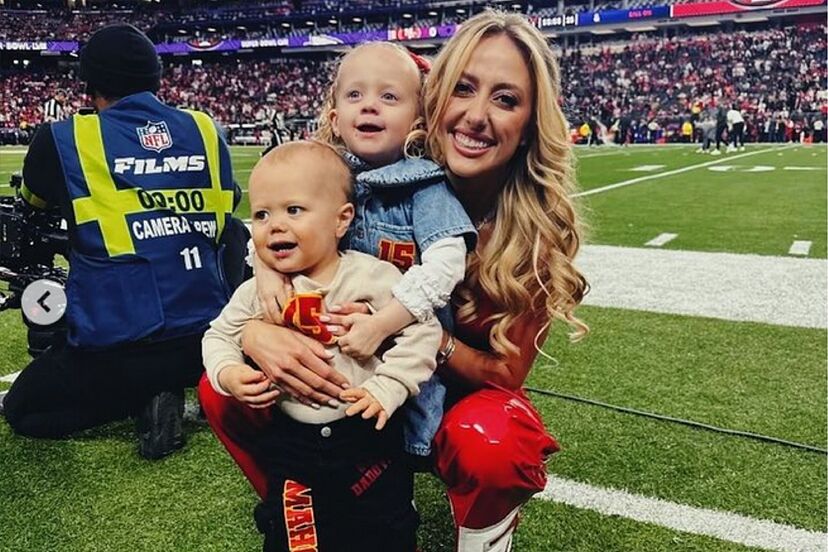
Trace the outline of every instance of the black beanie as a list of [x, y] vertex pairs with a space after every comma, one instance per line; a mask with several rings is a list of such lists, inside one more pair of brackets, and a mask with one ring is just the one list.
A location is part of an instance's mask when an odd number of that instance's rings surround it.
[[144, 91], [156, 92], [160, 88], [161, 64], [154, 46], [147, 36], [134, 26], [122, 23], [107, 26], [94, 33], [80, 52], [80, 78], [89, 84], [91, 89], [106, 97], [117, 98]]

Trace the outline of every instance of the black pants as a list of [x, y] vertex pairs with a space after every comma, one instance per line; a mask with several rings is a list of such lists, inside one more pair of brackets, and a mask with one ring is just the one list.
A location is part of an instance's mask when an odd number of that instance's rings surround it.
[[725, 124], [717, 124], [716, 131], [716, 149], [719, 149], [721, 144], [726, 144], [724, 137], [724, 133], [727, 128]]
[[196, 385], [202, 372], [201, 347], [201, 334], [148, 345], [121, 347], [105, 351], [86, 351], [70, 347], [65, 344], [54, 345], [22, 371], [10, 389], [4, 403], [6, 419], [16, 433], [34, 437], [58, 438], [80, 430], [127, 417], [137, 412], [153, 395], [166, 390], [173, 391]]
[[740, 123], [734, 123], [732, 128], [732, 132], [731, 143], [734, 148], [744, 146], [744, 122]]
[[413, 552], [416, 548], [416, 534], [419, 518], [413, 506], [413, 476], [403, 459], [402, 416], [395, 416], [382, 431], [375, 431], [373, 420], [365, 421], [358, 417], [320, 425], [301, 424], [278, 412], [274, 417], [272, 429], [262, 443], [262, 450], [268, 461], [270, 491], [266, 500], [257, 506], [254, 515], [257, 526], [265, 537], [263, 551], [268, 552], [283, 552], [301, 548], [301, 544], [312, 544], [321, 552]]
[[[156, 394], [163, 391], [176, 391], [197, 385], [203, 370], [201, 347], [202, 334], [198, 334], [155, 343], [134, 343], [102, 351], [87, 351], [67, 346], [64, 336], [58, 336], [51, 348], [31, 362], [15, 380], [4, 402], [5, 418], [17, 434], [35, 437], [59, 438], [80, 430], [127, 417], [135, 413]], [[240, 221], [234, 219], [223, 232], [222, 243], [225, 247], [225, 275], [231, 288], [235, 289], [250, 274], [244, 262], [249, 233]]]

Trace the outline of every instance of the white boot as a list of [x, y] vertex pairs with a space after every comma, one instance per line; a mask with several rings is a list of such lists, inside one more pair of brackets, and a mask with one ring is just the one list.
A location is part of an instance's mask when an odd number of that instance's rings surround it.
[[489, 527], [480, 529], [473, 529], [462, 527], [458, 528], [457, 552], [510, 552], [514, 530], [517, 525], [519, 508], [516, 508], [501, 521]]

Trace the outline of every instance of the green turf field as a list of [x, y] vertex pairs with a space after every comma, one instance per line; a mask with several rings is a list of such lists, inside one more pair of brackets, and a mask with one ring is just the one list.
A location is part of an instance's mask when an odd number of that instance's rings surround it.
[[[593, 331], [583, 342], [570, 345], [561, 326], [552, 331], [543, 349], [555, 362], [540, 357], [527, 383], [531, 386], [738, 431], [755, 433], [822, 448], [826, 448], [826, 329], [816, 329], [588, 306], [578, 311]], [[0, 419], [0, 551], [77, 551], [257, 550], [261, 544], [250, 516], [256, 497], [206, 425], [190, 423], [185, 451], [153, 464], [137, 459], [130, 422], [115, 423], [57, 443], [15, 437]], [[578, 149], [578, 176], [590, 225], [589, 243], [638, 248], [661, 233], [678, 234], [660, 249], [787, 257], [793, 241], [811, 241], [807, 258], [826, 260], [826, 150], [825, 146], [749, 146], [747, 151], [715, 157], [694, 153], [695, 146]], [[546, 395], [530, 395], [563, 448], [549, 463], [549, 473], [559, 478], [694, 507], [731, 513], [819, 533], [826, 532], [826, 455], [814, 452], [645, 418]], [[526, 508], [515, 541], [515, 552], [734, 551], [761, 550], [722, 539], [552, 501], [533, 499]], [[438, 482], [430, 476], [417, 477], [417, 505], [423, 519], [421, 535], [422, 552], [445, 552], [453, 549], [449, 508]], [[26, 365], [25, 338], [17, 311], [0, 313], [0, 377]], [[233, 148], [234, 172], [243, 189], [258, 155], [257, 148]], [[0, 185], [22, 164], [23, 153], [0, 148]], [[245, 196], [237, 215], [250, 216]]]

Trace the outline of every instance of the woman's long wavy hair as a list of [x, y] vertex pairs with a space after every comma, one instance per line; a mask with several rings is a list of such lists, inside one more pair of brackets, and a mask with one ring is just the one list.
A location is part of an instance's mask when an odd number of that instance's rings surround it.
[[[522, 52], [534, 84], [533, 114], [522, 144], [511, 160], [506, 179], [498, 196], [491, 238], [485, 246], [471, 253], [467, 262], [466, 277], [459, 290], [459, 319], [467, 321], [476, 319], [477, 300], [471, 290], [479, 286], [495, 303], [495, 313], [488, 320], [495, 321], [488, 337], [493, 349], [502, 354], [517, 352], [517, 348], [507, 337], [507, 331], [517, 318], [529, 310], [546, 310], [550, 323], [557, 319], [564, 320], [574, 329], [569, 338], [576, 340], [587, 334], [590, 328], [574, 315], [574, 311], [589, 289], [585, 278], [572, 263], [579, 248], [581, 231], [571, 195], [575, 189], [568, 125], [559, 103], [560, 91], [560, 71], [553, 53], [541, 33], [519, 15], [487, 10], [465, 22], [456, 35], [445, 44], [435, 60], [425, 86], [424, 109], [427, 125], [426, 150], [437, 163], [446, 164], [442, 141], [441, 122], [453, 95], [454, 89], [475, 48], [485, 38], [502, 34], [508, 36]], [[536, 340], [546, 330], [548, 324], [535, 336]]]
[[341, 68], [344, 61], [349, 57], [365, 49], [375, 47], [383, 47], [395, 50], [414, 64], [420, 76], [420, 94], [418, 98], [418, 116], [412, 124], [411, 130], [406, 137], [401, 153], [407, 157], [422, 157], [424, 150], [423, 144], [425, 139], [424, 120], [422, 113], [422, 87], [425, 77], [425, 72], [412, 57], [410, 52], [398, 44], [387, 42], [368, 42], [360, 45], [351, 50], [340, 58], [334, 80], [328, 90], [317, 121], [318, 125], [313, 138], [331, 145], [342, 152], [348, 149], [341, 137], [336, 135], [332, 126], [331, 114], [336, 106], [336, 100], [341, 78]]

